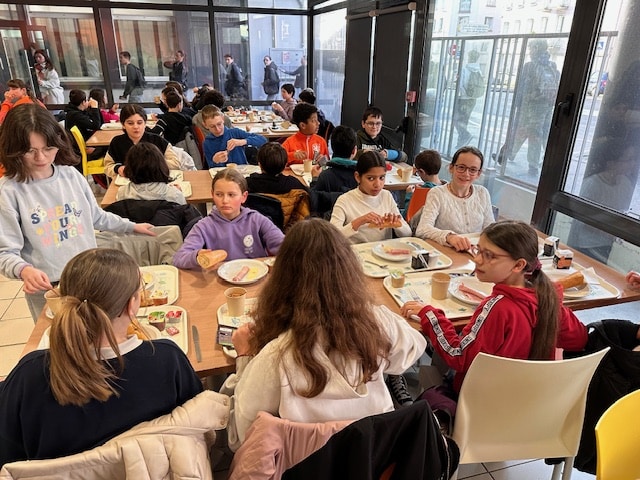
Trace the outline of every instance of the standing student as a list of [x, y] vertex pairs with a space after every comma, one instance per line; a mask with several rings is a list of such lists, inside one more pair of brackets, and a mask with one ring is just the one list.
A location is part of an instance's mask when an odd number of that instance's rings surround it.
[[224, 124], [224, 115], [221, 110], [212, 105], [207, 105], [200, 112], [203, 125], [209, 132], [204, 141], [204, 151], [205, 159], [209, 167], [220, 167], [225, 166], [229, 163], [244, 164], [248, 164], [244, 148], [247, 144], [259, 148], [267, 142], [266, 138], [261, 135], [249, 133], [242, 129], [236, 128], [227, 128]]
[[478, 233], [494, 221], [493, 211], [489, 192], [486, 188], [474, 183], [481, 174], [484, 160], [483, 154], [476, 147], [466, 146], [457, 150], [452, 158], [449, 170], [451, 177], [451, 181], [445, 185], [434, 187], [430, 190], [416, 230], [416, 236], [425, 239], [433, 240], [443, 245], [451, 246], [458, 251], [465, 251], [472, 247], [469, 239], [463, 234]]
[[52, 288], [60, 278], [63, 267], [77, 253], [96, 247], [95, 230], [143, 233], [153, 235], [150, 223], [136, 224], [104, 211], [98, 205], [86, 179], [73, 167], [78, 161], [65, 131], [47, 110], [35, 105], [22, 105], [9, 112], [6, 125], [0, 127], [0, 162], [7, 170], [0, 182], [0, 273], [9, 278], [23, 279], [26, 300], [35, 322], [44, 306], [44, 292]]
[[246, 97], [245, 80], [241, 68], [236, 64], [232, 55], [230, 54], [225, 54], [224, 58], [226, 66], [225, 69], [226, 74], [224, 84], [225, 91], [228, 96], [233, 99], [242, 99]]
[[458, 134], [457, 143], [459, 148], [470, 144], [473, 138], [473, 136], [468, 129], [468, 125], [471, 114], [476, 104], [476, 99], [480, 97], [484, 94], [485, 88], [484, 81], [478, 61], [480, 55], [478, 51], [473, 50], [468, 53], [468, 62], [462, 69], [459, 81], [458, 92], [458, 98], [456, 99], [453, 117], [453, 123]]
[[[306, 88], [307, 61], [306, 56], [303, 55], [300, 60], [300, 65], [296, 69], [292, 71], [288, 71], [281, 69], [286, 74], [295, 76], [294, 87], [299, 90], [299, 93]], [[315, 103], [314, 101], [309, 103]]]
[[127, 51], [123, 51], [119, 53], [119, 58], [120, 64], [125, 66], [125, 71], [126, 81], [123, 93], [119, 98], [121, 100], [128, 100], [129, 103], [139, 103], [143, 102], [144, 77], [140, 69], [131, 63], [131, 54]]
[[177, 268], [194, 269], [200, 268], [196, 259], [198, 254], [219, 249], [225, 250], [228, 254], [227, 260], [246, 258], [258, 258], [277, 254], [284, 237], [283, 233], [266, 217], [254, 210], [242, 206], [248, 195], [246, 178], [236, 169], [225, 169], [218, 172], [212, 180], [212, 194], [214, 206], [209, 215], [195, 224], [174, 256], [173, 263]]
[[254, 314], [254, 324], [243, 326], [234, 333], [232, 340], [238, 354], [236, 374], [228, 378], [221, 392], [234, 394], [228, 430], [230, 447], [235, 450], [243, 443], [248, 429], [261, 410], [291, 421], [308, 423], [356, 419], [393, 410], [392, 400], [383, 380], [383, 373], [402, 373], [423, 354], [426, 344], [424, 338], [399, 316], [384, 306], [377, 306], [366, 287], [361, 266], [349, 243], [334, 226], [319, 218], [297, 222], [288, 233], [265, 285], [260, 294]]
[[132, 146], [142, 142], [147, 142], [156, 145], [164, 155], [165, 159], [170, 170], [179, 170], [181, 166], [180, 160], [169, 142], [160, 136], [146, 130], [146, 114], [144, 109], [140, 106], [136, 104], [127, 104], [122, 109], [120, 115], [123, 128], [125, 134], [114, 137], [110, 144], [104, 161], [105, 167], [105, 174], [114, 179], [119, 175], [124, 176], [124, 164], [127, 153]]
[[49, 58], [44, 50], [36, 50], [34, 54], [35, 67], [38, 84], [44, 104], [64, 104], [64, 93], [58, 74]]
[[317, 108], [313, 105], [304, 103], [300, 103], [293, 109], [292, 122], [298, 126], [299, 131], [286, 139], [283, 145], [288, 154], [288, 164], [302, 164], [305, 159], [315, 159], [322, 155], [328, 158], [329, 154], [326, 141], [317, 134], [319, 127], [319, 123], [317, 113]]
[[262, 83], [263, 88], [266, 95], [267, 95], [266, 100], [271, 101], [275, 100], [277, 94], [279, 89], [280, 83], [280, 79], [278, 73], [278, 69], [277, 65], [273, 62], [270, 56], [265, 56], [263, 60], [265, 65], [264, 70], [264, 79]]
[[169, 74], [169, 80], [174, 81], [180, 84], [185, 92], [187, 88], [187, 84], [188, 70], [185, 64], [185, 53], [181, 50], [176, 50], [173, 60], [170, 60], [164, 63], [165, 68], [169, 68], [172, 70]]
[[[384, 189], [386, 173], [386, 161], [378, 151], [367, 151], [357, 161], [355, 178], [358, 184], [357, 188], [340, 196], [334, 206], [330, 221], [353, 243], [361, 243], [378, 241], [392, 238], [392, 231], [399, 237], [411, 236], [411, 228], [401, 216], [396, 203], [390, 192]], [[380, 228], [385, 223], [393, 223], [398, 222], [400, 226], [395, 228]]]
[[168, 413], [202, 391], [202, 385], [186, 356], [175, 343], [167, 339], [144, 341], [127, 331], [140, 306], [140, 270], [134, 259], [125, 253], [114, 249], [89, 249], [72, 258], [65, 267], [60, 278], [60, 293], [63, 299], [51, 323], [48, 349], [33, 351], [22, 358], [0, 387], [0, 466], [8, 462], [55, 458], [78, 453], [99, 445], [138, 424]]

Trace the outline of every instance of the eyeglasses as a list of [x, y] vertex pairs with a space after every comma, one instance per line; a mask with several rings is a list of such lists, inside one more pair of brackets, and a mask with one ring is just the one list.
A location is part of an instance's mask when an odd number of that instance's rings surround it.
[[497, 258], [504, 257], [511, 257], [507, 254], [498, 254], [491, 251], [483, 249], [476, 245], [473, 245], [469, 250], [469, 251], [473, 257], [480, 255], [482, 256], [484, 262], [489, 263]]
[[41, 149], [32, 148], [27, 151], [23, 154], [24, 157], [29, 158], [35, 158], [38, 153], [41, 155], [47, 156], [53, 154], [54, 154], [58, 151], [58, 147], [48, 146]]
[[470, 175], [477, 175], [482, 170], [474, 167], [469, 167], [465, 165], [457, 164], [456, 163], [453, 167], [455, 168], [456, 172], [461, 173], [468, 171]]
[[368, 121], [364, 123], [367, 124], [365, 125], [372, 127], [380, 127], [382, 126], [382, 122], [381, 121], [379, 122]]

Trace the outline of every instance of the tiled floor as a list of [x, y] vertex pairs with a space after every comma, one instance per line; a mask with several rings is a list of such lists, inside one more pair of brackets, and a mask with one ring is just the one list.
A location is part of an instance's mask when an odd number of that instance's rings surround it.
[[5, 377], [15, 365], [19, 359], [24, 346], [30, 335], [34, 325], [22, 289], [22, 282], [8, 279], [0, 275], [0, 378]]

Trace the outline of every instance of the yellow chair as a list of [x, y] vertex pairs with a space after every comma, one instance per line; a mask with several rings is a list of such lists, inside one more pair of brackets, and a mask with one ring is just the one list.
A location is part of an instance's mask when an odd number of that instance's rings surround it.
[[[538, 458], [564, 458], [563, 479], [570, 480], [573, 461], [578, 449], [584, 417], [587, 390], [594, 371], [609, 348], [592, 354], [568, 360], [552, 361], [535, 361], [511, 359], [480, 353], [474, 360], [462, 384], [454, 424], [453, 438], [460, 448], [460, 464], [492, 462]], [[552, 479], [559, 479], [562, 463], [554, 466]]]
[[640, 430], [636, 419], [640, 408], [640, 389], [621, 398], [606, 410], [596, 425], [595, 429], [597, 452], [597, 462], [596, 479], [601, 480], [609, 479], [632, 480], [640, 478], [640, 461], [638, 457], [638, 448], [640, 444]]
[[[73, 126], [70, 130], [79, 148], [82, 160], [82, 171], [84, 176], [93, 175], [105, 175], [104, 166], [104, 158], [93, 160], [88, 160], [85, 141], [80, 131], [77, 126]], [[107, 181], [109, 181], [109, 177], [107, 175]]]

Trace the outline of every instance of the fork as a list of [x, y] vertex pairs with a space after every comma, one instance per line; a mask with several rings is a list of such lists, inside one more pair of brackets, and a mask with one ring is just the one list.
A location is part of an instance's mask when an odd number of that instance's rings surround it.
[[422, 302], [422, 300], [415, 290], [413, 288], [409, 288], [407, 289], [413, 300], [417, 302]]
[[369, 260], [364, 260], [365, 263], [368, 263], [376, 266], [380, 268], [387, 268], [388, 266], [388, 264], [379, 264]]

